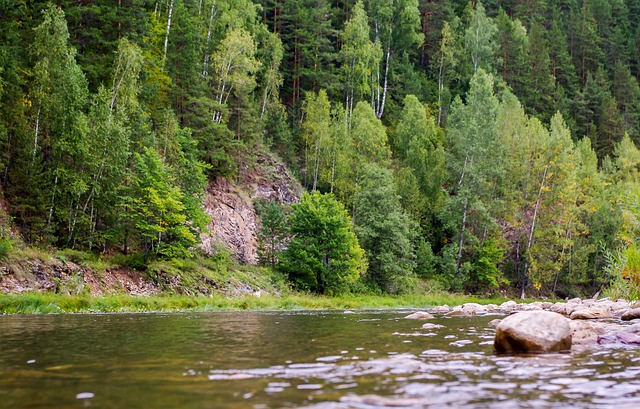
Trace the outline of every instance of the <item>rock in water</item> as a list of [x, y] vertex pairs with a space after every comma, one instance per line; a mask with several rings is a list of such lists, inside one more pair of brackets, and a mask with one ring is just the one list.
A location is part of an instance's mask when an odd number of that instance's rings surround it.
[[404, 317], [406, 319], [415, 319], [422, 320], [433, 319], [434, 317], [433, 315], [427, 312], [421, 311], [419, 311]]
[[602, 308], [596, 307], [592, 307], [584, 309], [575, 311], [571, 313], [570, 317], [572, 320], [581, 319], [588, 320], [593, 319], [597, 319], [612, 318], [612, 315], [606, 310]]
[[446, 304], [442, 306], [437, 306], [432, 308], [431, 312], [434, 313], [447, 313], [451, 311], [451, 308], [447, 305]]
[[640, 318], [640, 308], [635, 308], [633, 309], [628, 310], [621, 315], [621, 320], [625, 321], [629, 321], [631, 320]]
[[572, 336], [569, 320], [559, 314], [546, 311], [527, 311], [514, 314], [503, 319], [497, 326], [494, 344], [494, 350], [495, 354], [516, 353], [543, 353], [569, 351], [571, 348]]
[[627, 345], [640, 346], [640, 335], [634, 333], [622, 332], [618, 332], [611, 334], [606, 334], [598, 337], [597, 343], [600, 345], [610, 345], [614, 346], [619, 345]]

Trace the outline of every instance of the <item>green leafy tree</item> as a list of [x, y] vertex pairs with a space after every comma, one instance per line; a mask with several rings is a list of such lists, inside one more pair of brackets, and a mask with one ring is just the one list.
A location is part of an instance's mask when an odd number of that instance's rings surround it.
[[456, 272], [452, 282], [457, 282], [468, 273], [470, 267], [465, 266], [465, 259], [471, 262], [476, 258], [475, 250], [478, 243], [484, 240], [496, 231], [495, 217], [505, 176], [504, 162], [505, 154], [504, 148], [499, 139], [496, 127], [496, 117], [498, 110], [498, 101], [493, 92], [493, 77], [482, 69], [471, 79], [471, 86], [465, 105], [459, 98], [454, 101], [449, 119], [447, 142], [450, 148], [447, 163], [450, 178], [451, 196], [443, 208], [441, 219], [453, 237], [452, 245], [457, 244]]
[[362, 174], [362, 180], [355, 197], [356, 211], [354, 215], [355, 230], [359, 240], [367, 255], [369, 266], [365, 277], [377, 288], [387, 293], [400, 293], [410, 288], [410, 283], [416, 263], [415, 242], [417, 231], [417, 224], [411, 220], [401, 207], [399, 198], [396, 193], [393, 175], [390, 171], [374, 164], [365, 165]]
[[378, 163], [385, 167], [392, 155], [388, 145], [386, 129], [371, 106], [362, 100], [356, 104], [350, 123], [346, 121], [338, 122], [343, 125], [336, 128], [336, 132], [338, 146], [342, 147], [337, 158], [335, 181], [336, 193], [342, 202], [353, 209], [354, 203], [353, 198], [357, 189], [363, 167], [369, 163]]
[[139, 247], [146, 257], [157, 256], [167, 258], [187, 258], [192, 256], [190, 248], [197, 243], [196, 235], [189, 229], [189, 222], [185, 213], [184, 195], [181, 189], [175, 185], [166, 169], [158, 152], [153, 149], [144, 148], [143, 154], [134, 153], [134, 166], [130, 180], [123, 190], [123, 203], [120, 210], [120, 215], [125, 231], [123, 237], [125, 254], [128, 250], [130, 238]]
[[416, 53], [424, 39], [420, 29], [420, 14], [417, 0], [369, 0], [367, 9], [372, 30], [374, 44], [379, 44], [382, 51], [382, 62], [373, 74], [375, 80], [372, 84], [371, 102], [377, 117], [381, 118], [385, 110], [389, 91], [392, 87], [391, 81], [394, 70], [396, 59], [404, 55], [410, 55]]
[[471, 64], [471, 75], [476, 74], [481, 68], [488, 72], [494, 72], [494, 67], [495, 57], [497, 50], [497, 45], [495, 42], [495, 36], [498, 30], [496, 25], [492, 18], [486, 15], [486, 11], [481, 1], [477, 1], [471, 12], [471, 17], [464, 36], [465, 52]]
[[256, 85], [256, 81], [255, 74], [261, 66], [260, 62], [256, 60], [255, 56], [256, 50], [256, 45], [250, 33], [243, 29], [239, 28], [229, 32], [227, 36], [221, 43], [213, 55], [213, 63], [215, 70], [217, 80], [217, 84], [215, 88], [215, 100], [220, 108], [215, 109], [212, 116], [212, 120], [218, 124], [222, 123], [223, 115], [223, 107], [227, 105], [230, 96], [233, 91], [237, 97], [245, 95], [253, 90]]
[[422, 203], [418, 205], [408, 206], [413, 209], [412, 214], [415, 219], [420, 221], [424, 233], [432, 235], [436, 217], [444, 201], [445, 191], [442, 187], [446, 180], [445, 152], [443, 144], [444, 140], [444, 134], [442, 129], [436, 126], [434, 116], [427, 117], [427, 109], [414, 95], [406, 95], [403, 110], [394, 135], [400, 148], [400, 155], [412, 176], [404, 173], [402, 177], [409, 179], [412, 183], [405, 182], [402, 191], [402, 203]]
[[444, 22], [441, 35], [437, 57], [437, 63], [438, 103], [438, 114], [437, 125], [441, 126], [445, 123], [448, 112], [448, 108], [451, 98], [449, 87], [450, 82], [459, 75], [453, 70], [459, 65], [458, 56], [460, 52], [456, 35], [456, 31], [459, 24], [459, 19], [454, 19], [451, 24], [448, 22]]
[[87, 188], [86, 174], [83, 168], [86, 159], [87, 141], [86, 119], [83, 111], [86, 107], [88, 92], [86, 79], [75, 59], [76, 51], [69, 45], [69, 35], [64, 13], [61, 9], [51, 5], [43, 11], [43, 22], [34, 30], [34, 41], [32, 52], [35, 63], [31, 87], [34, 112], [31, 163], [33, 167], [28, 173], [36, 172], [40, 162], [43, 166], [44, 176], [50, 184], [48, 191], [49, 196], [46, 211], [47, 226], [54, 230], [60, 221], [63, 226], [70, 224], [70, 211], [79, 205], [77, 199]]
[[371, 91], [371, 85], [374, 69], [379, 65], [381, 57], [381, 50], [370, 40], [368, 16], [363, 4], [362, 0], [358, 0], [352, 10], [351, 18], [346, 22], [342, 35], [343, 43], [340, 54], [343, 63], [341, 69], [343, 73], [345, 88], [345, 103], [350, 114], [352, 114], [355, 104]]
[[321, 171], [321, 164], [326, 163], [325, 156], [326, 147], [331, 143], [331, 117], [329, 100], [326, 92], [323, 88], [317, 95], [311, 92], [307, 94], [303, 108], [305, 119], [302, 129], [305, 146], [305, 152], [307, 175], [307, 185], [311, 185], [311, 190], [316, 190], [318, 183], [318, 178]]
[[337, 294], [347, 291], [351, 283], [358, 279], [365, 270], [364, 251], [359, 245], [348, 214], [342, 205], [330, 194], [322, 194], [315, 191], [303, 196], [300, 203], [292, 205], [293, 211], [290, 221], [290, 232], [292, 237], [288, 247], [281, 255], [280, 266], [296, 287], [321, 294]]

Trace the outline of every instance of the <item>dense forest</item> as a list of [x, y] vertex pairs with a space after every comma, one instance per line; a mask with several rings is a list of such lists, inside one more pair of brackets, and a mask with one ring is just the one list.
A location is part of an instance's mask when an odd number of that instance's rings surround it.
[[314, 292], [371, 291], [392, 294], [410, 290], [423, 280], [436, 280], [451, 290], [486, 294], [503, 288], [519, 294], [590, 295], [611, 284], [636, 291], [640, 281], [640, 149], [640, 0], [374, 0], [104, 0], [2, 0], [0, 10], [0, 181], [11, 219], [1, 221], [4, 247], [18, 239], [9, 233], [14, 227], [27, 245], [137, 255], [149, 259], [190, 257], [207, 222], [200, 200], [208, 180], [219, 177], [235, 178], [240, 160], [251, 161], [256, 152], [273, 152], [286, 162], [309, 193], [290, 208], [277, 203], [255, 203], [261, 214], [261, 258], [266, 267], [285, 272], [296, 287]]

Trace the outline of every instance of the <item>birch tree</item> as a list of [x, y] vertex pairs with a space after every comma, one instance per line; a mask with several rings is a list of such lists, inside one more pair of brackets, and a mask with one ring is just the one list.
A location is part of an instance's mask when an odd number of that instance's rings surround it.
[[394, 63], [397, 56], [404, 52], [409, 53], [418, 51], [418, 47], [422, 44], [423, 36], [421, 32], [420, 17], [417, 0], [369, 0], [367, 8], [373, 32], [373, 44], [379, 44], [382, 52], [382, 62], [377, 68], [377, 72], [373, 73], [374, 80], [372, 84], [372, 105], [377, 117], [381, 118], [384, 113], [390, 86], [390, 80]]
[[255, 58], [256, 45], [250, 33], [244, 29], [239, 28], [230, 31], [214, 53], [212, 58], [216, 76], [216, 83], [214, 87], [215, 100], [218, 105], [212, 115], [212, 121], [221, 124], [223, 117], [223, 109], [233, 91], [237, 95], [243, 95], [253, 90], [256, 84], [255, 74], [262, 64]]
[[494, 72], [494, 67], [495, 55], [497, 50], [497, 46], [493, 38], [497, 32], [497, 27], [492, 18], [487, 16], [482, 2], [478, 1], [471, 12], [471, 18], [464, 37], [466, 54], [470, 60], [472, 69], [472, 74], [476, 74], [480, 68], [488, 72]]

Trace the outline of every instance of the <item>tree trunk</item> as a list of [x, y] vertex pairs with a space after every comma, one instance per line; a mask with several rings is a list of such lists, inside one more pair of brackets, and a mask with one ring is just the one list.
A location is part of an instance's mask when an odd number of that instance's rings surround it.
[[174, 4], [174, 0], [171, 0], [169, 8], [167, 23], [167, 27], [164, 44], [164, 50], [162, 62], [162, 68], [164, 71], [164, 67], [166, 59], [168, 46], [169, 37], [171, 25], [172, 13]]
[[540, 187], [534, 207], [534, 212], [530, 231], [527, 244], [527, 252], [523, 272], [523, 276], [521, 294], [521, 299], [524, 299], [524, 294], [525, 284], [527, 280], [527, 273], [529, 262], [530, 254], [530, 250], [533, 242], [533, 238], [535, 230], [539, 205], [546, 179], [548, 170], [548, 165], [545, 165], [544, 171]]
[[207, 34], [205, 45], [205, 53], [203, 65], [203, 72], [202, 77], [206, 77], [208, 74], [209, 57], [210, 58], [209, 52], [210, 42], [212, 34], [212, 26], [213, 20], [218, 11], [215, 8], [217, 0], [214, 0], [212, 4]]
[[463, 209], [463, 216], [460, 236], [458, 253], [456, 261], [456, 277], [459, 273], [463, 249], [465, 229], [466, 229], [466, 221], [468, 209], [468, 199], [465, 198]]

